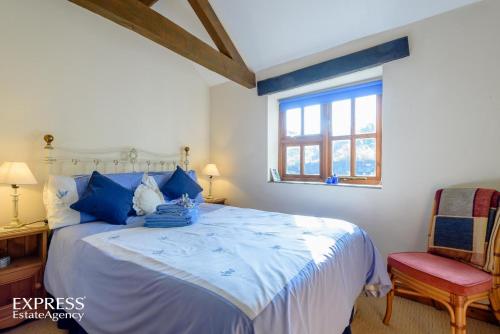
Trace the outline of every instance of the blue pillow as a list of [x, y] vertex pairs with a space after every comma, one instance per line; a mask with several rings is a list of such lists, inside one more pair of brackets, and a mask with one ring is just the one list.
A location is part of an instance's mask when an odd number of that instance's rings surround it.
[[82, 197], [76, 202], [70, 206], [74, 210], [92, 215], [98, 220], [101, 220], [109, 223], [118, 225], [125, 224], [128, 217], [134, 214], [132, 200], [135, 192], [122, 186], [110, 179], [102, 175], [95, 170], [91, 176], [86, 190]]
[[[175, 171], [170, 171], [166, 172], [153, 172], [147, 173], [152, 176], [154, 176], [153, 177], [157, 183], [160, 189], [162, 189], [166, 182], [171, 178]], [[196, 173], [194, 170], [190, 170], [186, 173], [192, 178], [194, 182], [198, 183], [198, 181]], [[194, 201], [197, 203], [203, 203], [204, 199], [202, 194], [201, 191], [195, 199], [194, 197]], [[165, 200], [169, 201], [175, 198], [170, 198], [164, 194]]]
[[[122, 173], [104, 174], [106, 177], [129, 190], [135, 191], [135, 190], [141, 182], [144, 172], [130, 172], [128, 173]], [[79, 199], [83, 197], [87, 189], [91, 175], [79, 175], [74, 177], [76, 184], [77, 191]], [[80, 222], [82, 223], [93, 222], [97, 220], [94, 216], [85, 212], [80, 212]]]
[[170, 199], [176, 199], [187, 193], [191, 199], [195, 199], [199, 193], [201, 193], [203, 189], [180, 167], [178, 165], [177, 168], [173, 174], [167, 182], [160, 188], [161, 192], [165, 195]]

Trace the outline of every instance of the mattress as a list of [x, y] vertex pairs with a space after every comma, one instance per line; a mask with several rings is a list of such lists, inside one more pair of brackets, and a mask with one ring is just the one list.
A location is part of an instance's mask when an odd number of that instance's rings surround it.
[[225, 206], [201, 204], [199, 221], [192, 226], [166, 229], [144, 227], [141, 217], [132, 218], [128, 225], [119, 226], [98, 222], [68, 226], [55, 231], [52, 237], [45, 274], [45, 288], [55, 297], [85, 297], [84, 313], [80, 324], [88, 333], [184, 333], [188, 334], [211, 333], [257, 334], [272, 333], [341, 333], [348, 324], [352, 308], [358, 295], [362, 292], [381, 297], [390, 289], [390, 281], [385, 268], [385, 264], [369, 236], [356, 225], [340, 220], [286, 214]]

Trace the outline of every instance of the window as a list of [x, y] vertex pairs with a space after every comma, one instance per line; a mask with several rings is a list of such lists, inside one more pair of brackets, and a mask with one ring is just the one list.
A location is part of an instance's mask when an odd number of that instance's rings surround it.
[[371, 184], [379, 184], [381, 180], [381, 128], [382, 82], [378, 81], [365, 83], [302, 96], [288, 98], [280, 100], [279, 133], [279, 170], [283, 180], [306, 181], [315, 181], [322, 182], [330, 175], [337, 175], [342, 183]]

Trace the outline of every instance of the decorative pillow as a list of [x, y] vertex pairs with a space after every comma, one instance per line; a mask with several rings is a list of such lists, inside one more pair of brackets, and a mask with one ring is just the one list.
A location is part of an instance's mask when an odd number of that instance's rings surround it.
[[173, 174], [168, 180], [160, 189], [163, 194], [169, 199], [176, 199], [187, 193], [191, 199], [195, 199], [202, 191], [203, 189], [199, 186], [197, 182], [192, 179], [181, 167], [177, 166], [177, 168]]
[[435, 196], [433, 217], [430, 228], [428, 252], [460, 260], [481, 268], [485, 267], [488, 245], [491, 237], [498, 205], [498, 192], [493, 189], [471, 188], [438, 189]]
[[[44, 187], [43, 194], [43, 198], [50, 230], [66, 226], [96, 221], [96, 217], [84, 212], [79, 212], [70, 208], [70, 205], [78, 201], [79, 198], [83, 197], [90, 179], [91, 175], [69, 176], [50, 175]], [[133, 190], [141, 183], [143, 173], [134, 172], [132, 173], [125, 173], [107, 174], [106, 176], [117, 183], [128, 189]], [[154, 175], [160, 179], [170, 177], [173, 172], [159, 172]]]
[[[126, 172], [128, 173], [123, 173], [103, 174], [107, 177], [126, 188], [134, 191], [141, 183], [144, 173], [142, 172]], [[174, 171], [165, 171], [161, 172], [149, 172], [148, 175], [153, 177], [161, 190], [162, 186], [169, 180], [174, 173]], [[82, 197], [87, 187], [90, 175], [81, 175], [74, 177], [77, 185], [77, 189], [79, 197]], [[95, 217], [93, 217], [84, 213], [81, 213], [82, 219], [82, 223], [85, 222], [95, 221]], [[191, 170], [186, 173], [197, 183], [197, 177], [195, 171]], [[205, 202], [201, 193], [195, 198], [195, 202], [200, 203]]]
[[[163, 187], [172, 176], [174, 173], [174, 171], [170, 171], [166, 172], [153, 172], [147, 173], [154, 178], [160, 189], [160, 191]], [[198, 183], [196, 172], [194, 170], [190, 170], [186, 173], [191, 177], [191, 179], [197, 183]], [[202, 193], [200, 192], [194, 199], [195, 204], [196, 203], [203, 203], [204, 199]], [[178, 198], [170, 198], [166, 195], [164, 193], [165, 200], [168, 201], [173, 200]]]
[[93, 215], [97, 220], [101, 220], [115, 225], [125, 224], [128, 217], [134, 213], [132, 203], [134, 192], [124, 187], [107, 177], [102, 175], [95, 170], [91, 176], [86, 190], [82, 198], [69, 207], [80, 212], [84, 212]]
[[54, 229], [66, 226], [78, 224], [82, 221], [80, 213], [70, 208], [70, 205], [78, 201], [79, 197], [75, 180], [73, 177], [61, 176], [49, 176], [43, 191], [43, 201], [46, 209], [49, 228]]
[[[141, 183], [143, 176], [144, 172], [128, 172], [126, 173], [122, 173], [102, 174], [116, 183], [129, 190], [134, 191]], [[75, 181], [77, 185], [77, 190], [80, 198], [83, 196], [87, 189], [88, 184], [92, 175], [79, 175], [74, 177]]]
[[[197, 203], [204, 203], [205, 201], [202, 192], [201, 192], [194, 198], [194, 202]], [[190, 170], [186, 173], [199, 185], [196, 173], [194, 170]]]
[[156, 211], [156, 207], [161, 204], [165, 204], [165, 200], [163, 195], [159, 189], [157, 184], [154, 178], [145, 173], [143, 177], [142, 182], [136, 189], [134, 193], [133, 202], [133, 208], [138, 215], [143, 215], [152, 213]]
[[[66, 176], [50, 175], [45, 185], [43, 193], [43, 197], [50, 229], [55, 229], [66, 226], [96, 221], [97, 218], [85, 212], [79, 212], [70, 208], [70, 205], [76, 202], [85, 194], [91, 175]], [[122, 186], [133, 191], [140, 185], [144, 175], [142, 172], [130, 172], [126, 173], [103, 174], [107, 177]], [[162, 172], [150, 172], [149, 174], [156, 182], [160, 189], [162, 188], [175, 172], [172, 171], [166, 171]], [[192, 170], [187, 173], [197, 183], [196, 173]], [[198, 203], [204, 202], [201, 192], [194, 200]], [[165, 200], [169, 200], [168, 196], [165, 196]]]

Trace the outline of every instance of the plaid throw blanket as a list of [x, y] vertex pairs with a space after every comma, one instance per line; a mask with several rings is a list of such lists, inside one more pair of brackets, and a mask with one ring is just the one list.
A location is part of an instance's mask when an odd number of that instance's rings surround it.
[[473, 188], [467, 189], [461, 188], [441, 189], [436, 192], [434, 206], [429, 235], [428, 251], [432, 253], [461, 260], [488, 271], [488, 258], [492, 263], [493, 255], [488, 253], [493, 251], [493, 247], [488, 247], [494, 233], [498, 205], [499, 193], [493, 189]]
[[[500, 238], [500, 210], [497, 210], [496, 216], [494, 222], [493, 227], [488, 245], [487, 252], [487, 256], [486, 263], [483, 269], [484, 270], [488, 272], [493, 272], [494, 268], [495, 257], [494, 241], [498, 238]], [[498, 253], [496, 256], [499, 256]], [[500, 197], [499, 200], [500, 202]]]

